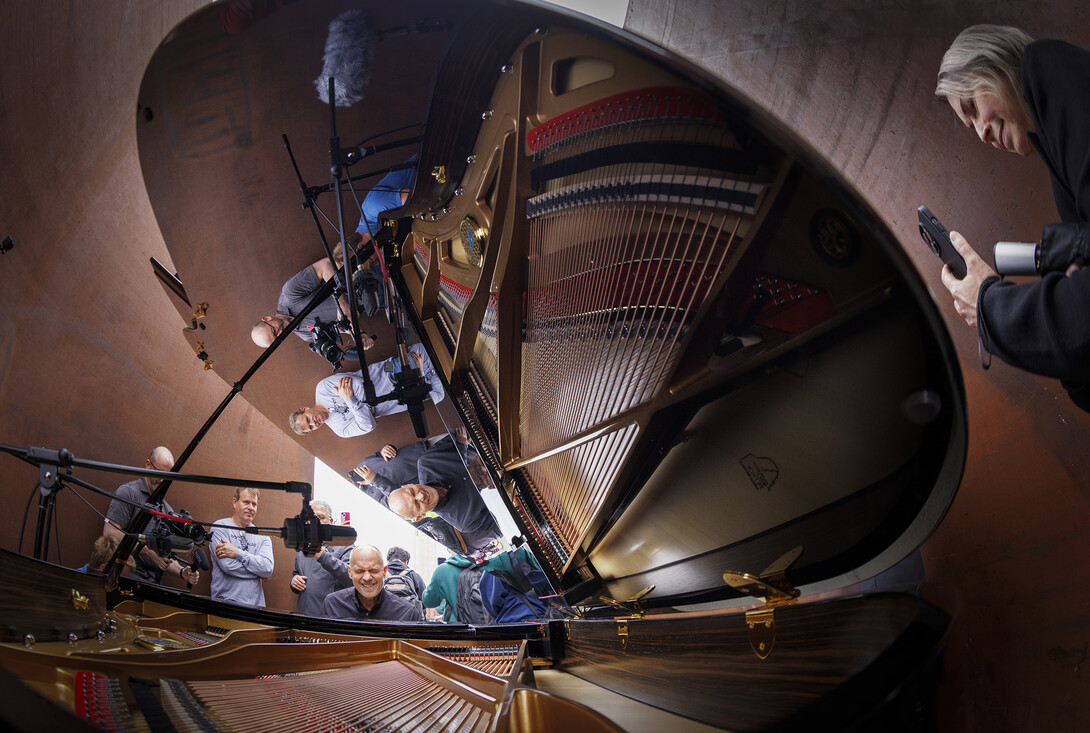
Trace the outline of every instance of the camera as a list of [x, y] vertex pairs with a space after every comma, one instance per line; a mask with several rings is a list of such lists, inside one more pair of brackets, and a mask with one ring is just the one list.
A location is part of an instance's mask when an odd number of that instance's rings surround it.
[[310, 349], [325, 358], [331, 365], [335, 373], [339, 368], [345, 356], [345, 352], [340, 345], [339, 335], [334, 324], [323, 324], [319, 319], [314, 324], [308, 327], [312, 335], [312, 341], [309, 345]]

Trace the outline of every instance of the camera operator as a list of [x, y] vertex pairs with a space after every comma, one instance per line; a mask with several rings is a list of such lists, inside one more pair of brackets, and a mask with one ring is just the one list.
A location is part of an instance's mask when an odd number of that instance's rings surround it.
[[[275, 314], [264, 317], [251, 329], [251, 338], [256, 345], [266, 349], [303, 309], [323, 284], [334, 276], [334, 264], [327, 258], [323, 258], [304, 268], [285, 283], [280, 293]], [[351, 333], [350, 326], [341, 326], [342, 318], [350, 324], [350, 306], [347, 295], [343, 294], [337, 299], [331, 296], [317, 306], [297, 327], [294, 332], [301, 338], [312, 343], [320, 336], [324, 324], [326, 331], [339, 330], [344, 333]], [[363, 349], [372, 348], [374, 341], [368, 336], [362, 335]]]
[[[164, 573], [169, 577], [178, 577], [187, 584], [194, 585], [199, 581], [199, 571], [174, 559], [161, 555], [145, 544], [139, 543], [133, 553], [137, 565], [128, 576], [134, 580], [161, 584]], [[124, 528], [139, 508], [116, 499], [111, 501], [103, 528], [103, 536], [114, 538], [119, 541], [125, 536]], [[147, 504], [150, 493], [162, 483], [161, 479], [143, 477], [120, 485], [114, 494], [122, 499]], [[175, 460], [167, 448], [160, 446], [154, 449], [146, 462], [146, 468], [163, 471], [171, 471]], [[157, 535], [160, 518], [151, 515], [141, 532], [146, 535]], [[151, 506], [157, 510], [170, 514], [174, 513], [170, 505], [163, 501]]]
[[1056, 205], [1062, 223], [1046, 225], [1039, 246], [1041, 281], [1017, 284], [1000, 280], [997, 272], [981, 259], [959, 233], [951, 231], [951, 240], [966, 262], [967, 275], [959, 281], [946, 265], [941, 280], [954, 297], [955, 309], [968, 325], [977, 327], [982, 346], [1011, 365], [1041, 375], [1060, 378], [1074, 404], [1090, 412], [1090, 321], [1084, 316], [1090, 309], [1090, 270], [1082, 269], [1087, 261], [1086, 227], [1090, 217], [1090, 102], [1085, 94], [1090, 87], [1090, 53], [1059, 40], [1034, 40], [1018, 28], [980, 24], [963, 30], [943, 57], [935, 94], [948, 102], [960, 120], [994, 148], [1022, 155], [1039, 154], [1049, 168]]
[[[350, 374], [335, 374], [320, 381], [316, 386], [315, 395], [316, 404], [312, 407], [303, 407], [289, 414], [289, 425], [296, 434], [303, 435], [327, 424], [338, 436], [346, 438], [365, 434], [374, 429], [377, 418], [407, 410], [409, 406], [390, 399], [372, 407], [365, 402], [362, 369]], [[442, 384], [422, 346], [415, 344], [408, 349], [412, 363], [430, 387], [429, 397], [434, 404], [440, 402], [445, 394]], [[397, 356], [384, 361], [368, 365], [368, 374], [374, 386], [376, 395], [381, 396], [394, 391], [396, 386], [392, 375], [397, 372], [399, 361]]]

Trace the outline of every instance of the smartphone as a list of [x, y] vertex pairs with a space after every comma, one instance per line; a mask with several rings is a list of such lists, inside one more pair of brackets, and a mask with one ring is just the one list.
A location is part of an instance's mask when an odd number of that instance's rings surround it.
[[965, 278], [966, 272], [966, 264], [951, 242], [948, 231], [926, 206], [920, 205], [918, 209], [919, 229], [921, 236], [931, 251], [950, 267], [954, 276], [959, 279]]
[[350, 512], [341, 512], [341, 526], [350, 526]]
[[354, 483], [364, 481], [363, 476], [355, 469], [351, 469], [348, 474], [350, 480]]

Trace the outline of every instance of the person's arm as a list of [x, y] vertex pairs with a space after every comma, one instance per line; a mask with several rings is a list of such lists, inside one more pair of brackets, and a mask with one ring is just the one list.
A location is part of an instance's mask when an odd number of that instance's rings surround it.
[[428, 358], [421, 344], [414, 344], [409, 350], [411, 360], [416, 368], [420, 370], [421, 374], [431, 387], [429, 397], [434, 404], [439, 403], [444, 398], [445, 394], [441, 381], [437, 372]]
[[253, 552], [243, 550], [235, 546], [224, 536], [217, 538], [214, 531], [213, 541], [215, 545], [213, 555], [213, 560], [219, 569], [229, 575], [242, 578], [251, 578], [256, 577], [267, 578], [272, 575], [274, 564], [271, 543], [268, 538], [254, 535], [251, 545]]
[[1090, 307], [1090, 269], [1079, 269], [1068, 275], [1061, 272], [1049, 273], [1036, 282], [1022, 283], [991, 281], [982, 286], [978, 304], [979, 328], [991, 353], [1013, 366], [1041, 375], [1055, 377], [1074, 384], [1090, 382], [1090, 321], [1082, 316]]
[[[160, 555], [142, 543], [136, 543], [131, 553], [134, 558], [141, 556], [154, 562], [165, 573], [171, 565], [171, 560]], [[108, 512], [108, 517], [103, 526], [103, 536], [113, 537], [120, 542], [126, 535], [122, 528], [127, 524], [127, 520], [122, 522], [109, 518], [112, 512]]]
[[[333, 264], [328, 258], [322, 258], [311, 265], [314, 270], [316, 275], [323, 283], [333, 278], [335, 271]], [[345, 292], [336, 298], [342, 314], [351, 325], [351, 316], [350, 303]], [[365, 349], [370, 347], [365, 345]]]
[[342, 417], [331, 410], [330, 418], [326, 422], [335, 433], [344, 438], [353, 437], [365, 434], [374, 429], [375, 419], [371, 408], [363, 399], [364, 391], [362, 378], [354, 375], [344, 375], [337, 382], [333, 392], [348, 408], [347, 416]]
[[294, 565], [291, 578], [289, 582], [290, 589], [297, 595], [301, 593], [306, 587], [307, 576], [302, 574], [300, 568], [300, 561], [302, 556], [297, 554]]
[[389, 478], [376, 472], [368, 466], [362, 464], [356, 468], [357, 473], [364, 477], [364, 481], [357, 481], [356, 483], [361, 489], [364, 485], [373, 487], [379, 490], [384, 496], [388, 496], [394, 489], [399, 488]]
[[968, 325], [977, 328], [982, 344], [993, 354], [1009, 364], [1033, 373], [1059, 378], [1079, 385], [1090, 380], [1090, 321], [1077, 316], [1090, 309], [1090, 270], [1064, 267], [1086, 246], [1058, 239], [1070, 233], [1071, 228], [1055, 229], [1049, 226], [1042, 243], [1042, 269], [1053, 269], [1037, 281], [1018, 283], [1000, 280], [995, 271], [979, 257], [965, 239], [958, 232], [951, 232], [951, 240], [966, 262], [967, 275], [961, 280], [955, 279], [947, 266], [942, 269], [942, 281], [954, 298], [955, 309]]
[[440, 588], [442, 576], [438, 568], [433, 573], [431, 581], [420, 595], [421, 600], [424, 606], [430, 608], [437, 608], [445, 598]]
[[[352, 583], [348, 573], [348, 564], [343, 558], [343, 553], [341, 557], [330, 548], [323, 547], [319, 553], [315, 555], [315, 558], [322, 567], [342, 586], [346, 587]], [[350, 552], [352, 547], [346, 548]]]

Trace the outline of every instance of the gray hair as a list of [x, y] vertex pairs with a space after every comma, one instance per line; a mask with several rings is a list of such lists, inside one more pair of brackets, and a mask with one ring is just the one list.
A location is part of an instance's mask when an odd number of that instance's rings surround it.
[[298, 424], [297, 419], [305, 413], [302, 409], [296, 409], [289, 414], [288, 418], [290, 427], [297, 435], [306, 435], [308, 431], [301, 428]]
[[260, 496], [260, 490], [256, 488], [244, 487], [235, 487], [233, 493], [233, 498], [237, 500], [241, 498], [241, 492], [245, 491], [251, 493], [254, 497], [254, 498], [259, 500]]
[[981, 92], [1001, 96], [1006, 93], [1013, 93], [1016, 99], [1022, 98], [1021, 67], [1024, 49], [1034, 38], [1016, 27], [983, 24], [968, 27], [959, 34], [944, 55], [939, 69], [935, 94], [941, 98], [969, 99]]
[[331, 507], [329, 503], [323, 500], [315, 499], [310, 502], [310, 506], [313, 508], [319, 508], [323, 509], [326, 516], [332, 518], [332, 511]]

